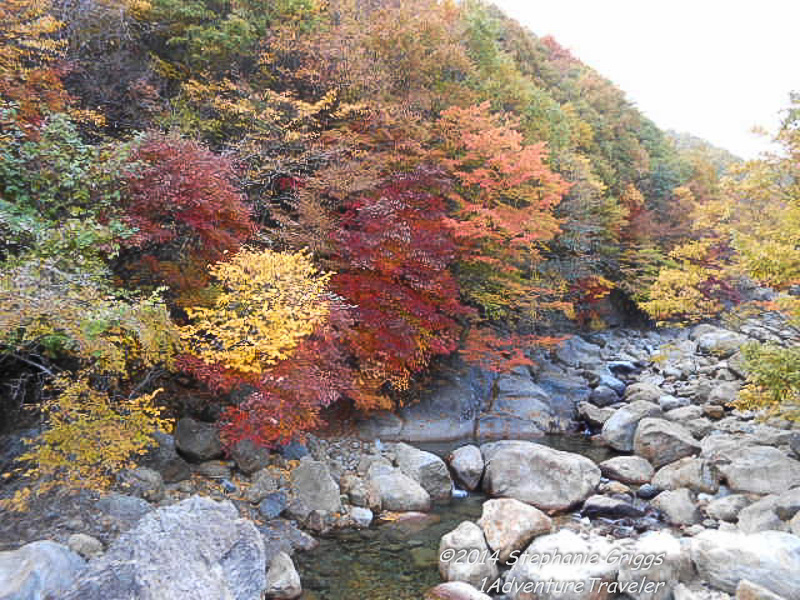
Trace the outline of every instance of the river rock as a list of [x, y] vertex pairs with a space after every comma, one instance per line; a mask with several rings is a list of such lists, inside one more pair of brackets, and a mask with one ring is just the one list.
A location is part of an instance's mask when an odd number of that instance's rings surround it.
[[147, 467], [159, 472], [164, 482], [169, 483], [174, 483], [188, 479], [191, 475], [190, 465], [176, 452], [174, 436], [158, 431], [153, 434], [156, 445], [142, 459], [138, 461], [141, 466]]
[[428, 591], [425, 596], [425, 600], [491, 600], [491, 597], [472, 586], [464, 582], [458, 581], [452, 581], [440, 584]]
[[736, 589], [735, 600], [785, 600], [784, 598], [761, 586], [746, 580], [741, 580]]
[[616, 411], [604, 424], [600, 436], [613, 448], [621, 452], [629, 452], [633, 450], [633, 443], [636, 430], [639, 423], [642, 419], [661, 415], [661, 410], [658, 405], [647, 401], [636, 401]]
[[277, 476], [270, 469], [262, 469], [251, 476], [251, 482], [245, 493], [245, 498], [250, 502], [254, 504], [259, 504], [268, 494], [278, 491], [278, 485]]
[[[469, 521], [464, 521], [454, 530], [442, 537], [439, 547], [439, 571], [443, 579], [447, 581], [462, 581], [474, 586], [480, 586], [486, 578], [490, 584], [498, 577], [498, 569], [496, 563], [491, 560], [489, 549], [482, 530], [479, 526]], [[452, 551], [454, 557], [449, 560], [443, 560], [442, 556], [445, 551]]]
[[736, 400], [740, 386], [738, 382], [721, 382], [716, 384], [709, 394], [708, 397], [708, 403], [711, 405], [715, 405], [723, 407], [729, 405]]
[[690, 400], [688, 398], [672, 396], [673, 395], [664, 395], [659, 398], [658, 402], [660, 407], [665, 413], [679, 408], [685, 407], [690, 404]]
[[681, 489], [664, 491], [653, 499], [652, 505], [663, 513], [670, 524], [677, 525], [691, 525], [700, 521], [701, 517], [696, 505], [694, 496], [686, 487]]
[[577, 367], [590, 368], [601, 363], [601, 347], [590, 343], [579, 336], [575, 335], [566, 340], [556, 349], [555, 354], [558, 359], [563, 363], [571, 367]]
[[102, 554], [104, 548], [102, 542], [90, 535], [82, 533], [76, 533], [69, 536], [67, 544], [69, 549], [76, 553], [85, 559], [90, 559]]
[[350, 516], [354, 524], [358, 528], [368, 528], [372, 522], [374, 516], [372, 511], [368, 508], [353, 506], [350, 510]]
[[514, 499], [507, 498], [489, 500], [483, 503], [481, 519], [476, 523], [482, 528], [488, 545], [491, 550], [499, 553], [500, 560], [506, 562], [514, 550], [521, 550], [535, 537], [551, 531], [552, 521], [546, 514], [534, 507]]
[[654, 474], [654, 470], [651, 464], [643, 458], [635, 456], [617, 456], [598, 464], [603, 476], [628, 484], [641, 484], [650, 482]]
[[207, 498], [193, 497], [174, 505], [156, 510], [143, 517], [134, 528], [120, 536], [103, 555], [93, 560], [61, 600], [106, 600], [113, 598], [165, 599], [170, 598], [191, 598], [195, 600], [218, 600], [222, 598], [235, 598], [241, 600], [261, 600], [267, 586], [264, 540], [252, 522], [240, 518], [234, 505], [227, 501], [219, 503]]
[[645, 514], [643, 510], [635, 506], [627, 499], [616, 497], [600, 495], [595, 495], [588, 498], [585, 502], [582, 509], [582, 514], [589, 518], [605, 518], [610, 519], [633, 518], [637, 518], [641, 517]]
[[741, 511], [746, 507], [750, 505], [752, 501], [745, 494], [732, 494], [712, 500], [704, 509], [707, 515], [712, 518], [720, 521], [731, 522], [736, 522]]
[[586, 422], [594, 429], [602, 428], [605, 423], [616, 411], [612, 408], [601, 408], [587, 402], [580, 402], [577, 410], [579, 418]]
[[701, 418], [703, 414], [701, 406], [691, 405], [670, 410], [663, 415], [664, 418], [670, 421], [676, 421], [674, 422], [684, 423], [690, 420]]
[[288, 506], [288, 498], [284, 492], [276, 491], [267, 494], [260, 502], [258, 506], [258, 509], [261, 516], [268, 520], [276, 518], [281, 515]]
[[769, 530], [784, 531], [790, 531], [789, 521], [795, 516], [800, 508], [800, 488], [796, 488], [779, 495], [768, 495], [740, 510], [737, 526], [745, 533], [752, 533]]
[[600, 480], [600, 469], [589, 459], [576, 454], [560, 451], [535, 443], [519, 441], [503, 441], [481, 445], [485, 466], [482, 488], [491, 496], [511, 497], [547, 511], [565, 510], [585, 500], [595, 489]]
[[633, 442], [633, 448], [636, 454], [645, 458], [657, 469], [681, 458], [699, 453], [701, 447], [689, 432], [679, 424], [662, 419], [654, 418], [644, 418], [638, 424]]
[[729, 464], [720, 464], [719, 469], [731, 489], [735, 491], [757, 493], [761, 494], [780, 493], [793, 487], [800, 485], [800, 462], [790, 458], [782, 451], [770, 446], [741, 446], [728, 449], [725, 453], [724, 458], [730, 461]]
[[746, 336], [727, 330], [720, 328], [715, 328], [712, 330], [708, 330], [694, 338], [698, 345], [698, 349], [703, 352], [708, 354], [712, 354], [720, 358], [727, 358], [735, 354], [747, 340]]
[[266, 598], [278, 600], [292, 600], [299, 597], [302, 593], [301, 580], [289, 555], [284, 552], [279, 552], [272, 558], [266, 578], [267, 582]]
[[479, 448], [473, 445], [467, 445], [454, 450], [448, 457], [448, 461], [457, 482], [467, 490], [475, 490], [478, 486], [484, 470], [484, 460]]
[[61, 594], [71, 585], [78, 574], [84, 570], [86, 563], [79, 555], [63, 545], [47, 540], [28, 543], [15, 551], [0, 552], [0, 600], [42, 600], [50, 598], [61, 598]]
[[326, 464], [320, 461], [304, 460], [291, 472], [290, 482], [293, 510], [300, 519], [304, 519], [313, 511], [330, 514], [342, 512], [342, 507], [339, 487], [332, 477]]
[[404, 474], [418, 482], [434, 500], [446, 500], [452, 495], [452, 481], [447, 467], [443, 460], [432, 453], [420, 450], [404, 443], [393, 445], [397, 465]]
[[643, 381], [639, 381], [628, 386], [625, 391], [624, 396], [625, 400], [630, 403], [637, 402], [647, 402], [657, 404], [660, 398], [665, 393], [656, 385]]
[[143, 499], [118, 493], [112, 493], [98, 500], [96, 507], [100, 510], [105, 513], [117, 522], [118, 526], [121, 530], [125, 530], [133, 526], [144, 516], [152, 510], [152, 506]]
[[787, 598], [795, 598], [800, 587], [800, 537], [782, 532], [768, 531], [751, 534], [708, 530], [694, 537], [691, 542], [691, 555], [700, 577], [715, 587], [732, 594], [742, 580], [747, 580]]
[[267, 467], [269, 463], [270, 453], [269, 449], [258, 445], [249, 439], [244, 439], [235, 444], [232, 448], [230, 455], [233, 460], [240, 471], [247, 475], [250, 475], [258, 471]]
[[720, 474], [715, 466], [702, 458], [686, 457], [664, 466], [655, 475], [652, 480], [653, 485], [663, 490], [673, 490], [681, 488], [687, 488], [695, 492], [714, 494], [719, 490], [720, 480]]
[[673, 597], [673, 590], [678, 582], [692, 579], [694, 569], [691, 558], [689, 545], [667, 531], [654, 531], [645, 533], [631, 544], [626, 541], [620, 543], [623, 554], [631, 558], [621, 561], [618, 579], [619, 583], [636, 582], [652, 582], [664, 584], [650, 591], [642, 584], [640, 590], [627, 592], [627, 595], [636, 600], [667, 600]]
[[177, 422], [175, 433], [175, 445], [177, 450], [190, 461], [199, 462], [223, 457], [224, 451], [219, 439], [217, 427], [213, 424], [198, 421], [190, 417], [184, 417]]
[[[551, 561], [546, 564], [540, 564], [545, 561], [517, 560], [508, 573], [506, 580], [515, 583], [509, 594], [513, 600], [557, 600], [561, 599], [578, 600], [603, 600], [612, 596], [600, 589], [600, 582], [611, 583], [617, 578], [618, 565], [607, 558], [613, 547], [603, 538], [593, 537], [588, 540], [569, 530], [563, 529], [556, 533], [536, 538], [526, 550], [527, 556], [539, 556], [548, 555], [598, 557], [598, 560], [561, 561]], [[541, 592], [533, 594], [524, 590], [525, 585], [538, 586]]]
[[607, 407], [620, 401], [620, 398], [616, 391], [610, 387], [605, 385], [599, 385], [591, 393], [588, 401], [593, 405], [599, 407]]
[[164, 498], [165, 494], [165, 489], [164, 482], [159, 472], [146, 467], [138, 467], [134, 469], [123, 469], [117, 476], [117, 485], [130, 496], [140, 497], [150, 502], [158, 502]]
[[404, 474], [398, 469], [379, 463], [374, 463], [369, 469], [367, 477], [369, 484], [380, 504], [377, 508], [393, 511], [426, 511], [430, 509], [431, 503], [430, 495], [419, 483]]

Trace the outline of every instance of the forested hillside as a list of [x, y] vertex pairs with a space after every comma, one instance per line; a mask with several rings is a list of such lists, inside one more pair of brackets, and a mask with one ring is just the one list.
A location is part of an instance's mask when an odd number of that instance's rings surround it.
[[495, 370], [530, 363], [527, 349], [549, 342], [555, 317], [589, 327], [603, 326], [599, 304], [613, 289], [633, 300], [658, 321], [704, 319], [738, 302], [743, 277], [788, 289], [798, 280], [798, 113], [789, 112], [780, 136], [788, 154], [745, 163], [707, 145], [659, 130], [610, 82], [549, 38], [539, 38], [492, 7], [475, 1], [315, 0], [4, 0], [0, 9], [0, 320], [3, 419], [23, 423], [30, 411], [40, 411], [48, 427], [32, 455], [35, 476], [58, 474], [70, 481], [103, 485], [114, 471], [148, 446], [152, 432], [185, 412], [217, 418], [227, 445], [246, 439], [270, 446], [321, 426], [320, 411], [336, 402], [363, 411], [402, 405], [412, 382], [453, 352]]

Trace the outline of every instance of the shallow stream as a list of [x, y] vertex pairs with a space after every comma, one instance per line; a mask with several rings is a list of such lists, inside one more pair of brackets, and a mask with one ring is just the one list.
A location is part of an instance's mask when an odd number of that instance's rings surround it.
[[[464, 498], [453, 499], [450, 503], [436, 505], [431, 513], [402, 521], [378, 523], [366, 530], [341, 532], [320, 540], [320, 546], [314, 551], [296, 555], [295, 559], [304, 587], [303, 600], [421, 600], [427, 590], [441, 582], [438, 570], [438, 549], [440, 538], [465, 520], [478, 520], [485, 497], [479, 494], [471, 494]], [[581, 454], [597, 462], [613, 456], [607, 448], [597, 446], [580, 436], [553, 435], [534, 440], [554, 448]], [[466, 440], [458, 442], [414, 445], [442, 456], [460, 446], [475, 442]]]

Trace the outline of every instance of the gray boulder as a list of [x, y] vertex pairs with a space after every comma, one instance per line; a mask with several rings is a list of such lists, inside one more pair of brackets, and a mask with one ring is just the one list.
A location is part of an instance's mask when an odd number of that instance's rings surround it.
[[464, 582], [456, 581], [442, 583], [436, 586], [427, 592], [425, 596], [425, 600], [491, 600], [491, 597], [472, 586]]
[[720, 458], [719, 469], [731, 489], [735, 491], [764, 494], [779, 493], [800, 485], [800, 462], [789, 457], [782, 451], [770, 446], [740, 446], [726, 449], [723, 455], [717, 454]]
[[[514, 581], [515, 585], [510, 594], [512, 600], [557, 600], [561, 599], [578, 600], [602, 600], [609, 597], [608, 592], [603, 593], [600, 583], [608, 584], [616, 580], [620, 562], [608, 558], [614, 548], [603, 538], [593, 537], [588, 540], [567, 529], [562, 529], [556, 533], [535, 538], [526, 551], [527, 555], [539, 557], [549, 555], [596, 557], [596, 559], [578, 561], [568, 565], [560, 561], [528, 560], [517, 560], [507, 575], [506, 581]], [[526, 585], [541, 589], [540, 593], [533, 595], [524, 590]]]
[[164, 482], [169, 483], [174, 483], [188, 479], [191, 475], [191, 469], [187, 462], [176, 452], [174, 436], [161, 432], [155, 432], [153, 437], [157, 445], [152, 449], [139, 461], [140, 466], [148, 467], [160, 473]]
[[269, 462], [270, 452], [267, 448], [257, 445], [249, 439], [244, 439], [235, 444], [231, 450], [231, 457], [240, 471], [247, 475], [252, 474], [268, 466]]
[[521, 550], [535, 537], [551, 531], [552, 521], [546, 514], [534, 507], [514, 499], [506, 498], [489, 500], [483, 503], [481, 519], [477, 522], [482, 529], [490, 549], [499, 553], [500, 561], [507, 561], [514, 550]]
[[633, 441], [638, 424], [643, 418], [661, 416], [661, 410], [659, 406], [651, 402], [645, 401], [636, 401], [618, 410], [604, 423], [600, 436], [613, 448], [622, 452], [629, 452], [633, 450]]
[[291, 472], [290, 485], [293, 509], [299, 518], [304, 519], [313, 511], [330, 514], [343, 512], [339, 487], [332, 477], [326, 464], [320, 461], [304, 460]]
[[579, 418], [586, 422], [593, 428], [601, 428], [609, 418], [614, 415], [616, 411], [612, 408], [601, 408], [588, 402], [579, 402], [577, 411]]
[[279, 552], [272, 559], [270, 563], [266, 578], [267, 587], [266, 592], [266, 598], [278, 600], [292, 600], [299, 597], [302, 593], [301, 581], [290, 556], [284, 552]]
[[452, 494], [452, 480], [447, 467], [443, 460], [434, 454], [413, 447], [407, 444], [401, 443], [393, 447], [398, 467], [404, 474], [418, 482], [434, 500], [444, 500], [450, 498]]
[[67, 544], [69, 549], [76, 553], [85, 559], [90, 559], [103, 553], [104, 548], [102, 542], [90, 535], [81, 533], [77, 533], [69, 536]]
[[589, 518], [604, 518], [608, 519], [637, 518], [644, 516], [644, 510], [633, 505], [630, 500], [624, 497], [618, 497], [599, 495], [595, 495], [588, 498], [585, 502], [582, 509], [582, 514]]
[[698, 454], [701, 448], [690, 432], [677, 423], [658, 418], [646, 418], [641, 420], [637, 426], [633, 442], [633, 449], [636, 454], [645, 458], [657, 469], [684, 457]]
[[720, 482], [720, 473], [714, 465], [702, 458], [686, 457], [664, 466], [655, 475], [652, 480], [653, 485], [662, 490], [673, 490], [681, 488], [688, 488], [695, 492], [714, 494], [719, 490]]
[[152, 469], [145, 467], [138, 467], [134, 469], [124, 469], [117, 476], [117, 485], [128, 495], [142, 498], [150, 502], [160, 502], [165, 496], [165, 489], [164, 482], [160, 473]]
[[[655, 531], [646, 533], [631, 542], [627, 540], [620, 542], [621, 552], [633, 558], [622, 562], [617, 580], [623, 584], [639, 582], [641, 588], [631, 591], [626, 594], [636, 600], [667, 600], [675, 596], [674, 589], [678, 582], [692, 579], [694, 573], [689, 546], [668, 531]], [[646, 582], [664, 583], [647, 592]]]
[[175, 445], [178, 451], [190, 461], [199, 462], [221, 458], [224, 453], [219, 438], [217, 427], [211, 423], [201, 422], [189, 417], [184, 417], [177, 422], [175, 433]]
[[732, 494], [712, 500], [704, 509], [707, 515], [714, 519], [731, 523], [736, 522], [741, 511], [751, 504], [752, 500], [745, 495], [741, 494]]
[[46, 600], [50, 598], [62, 598], [61, 594], [72, 584], [77, 575], [84, 570], [86, 563], [79, 555], [63, 545], [47, 540], [28, 543], [15, 551], [0, 552], [0, 600]]
[[600, 469], [589, 459], [579, 455], [556, 450], [536, 443], [518, 441], [503, 441], [481, 445], [481, 451], [486, 463], [482, 487], [491, 496], [510, 497], [533, 505], [545, 511], [565, 510], [581, 502], [593, 493], [600, 480]]
[[174, 505], [156, 510], [143, 517], [134, 528], [120, 536], [103, 555], [93, 560], [61, 600], [108, 600], [112, 598], [135, 598], [139, 600], [167, 600], [189, 598], [196, 600], [218, 600], [222, 598], [241, 600], [260, 600], [267, 588], [265, 550], [263, 538], [252, 522], [239, 518], [236, 508], [229, 501], [218, 503], [207, 498], [193, 497]]
[[392, 511], [426, 511], [430, 509], [431, 503], [430, 495], [419, 483], [404, 474], [398, 469], [379, 463], [374, 463], [369, 469], [367, 476], [368, 483], [380, 505], [375, 508]]
[[763, 587], [746, 580], [741, 580], [736, 589], [735, 600], [785, 600], [784, 598]]
[[650, 482], [654, 474], [654, 470], [651, 464], [643, 458], [635, 456], [618, 456], [607, 460], [599, 464], [600, 471], [605, 477], [628, 484], [642, 484]]
[[448, 457], [448, 461], [457, 482], [467, 490], [475, 490], [478, 486], [484, 470], [484, 460], [479, 448], [473, 445], [467, 445], [454, 450]]
[[[480, 586], [487, 578], [490, 585], [498, 576], [498, 567], [490, 558], [490, 553], [482, 529], [477, 525], [469, 521], [464, 521], [457, 528], [442, 537], [439, 546], [439, 573], [445, 581], [461, 581], [474, 586]], [[449, 554], [453, 558], [445, 559]]]
[[616, 391], [610, 387], [605, 385], [598, 385], [591, 393], [588, 401], [593, 405], [599, 407], [607, 407], [620, 401], [620, 398]]
[[652, 505], [659, 510], [665, 515], [667, 522], [674, 525], [691, 525], [697, 523], [701, 520], [701, 516], [697, 507], [694, 496], [688, 489], [682, 488], [683, 489], [665, 491], [661, 493], [653, 499]]
[[741, 580], [747, 580], [786, 598], [795, 598], [800, 587], [800, 537], [782, 532], [768, 531], [752, 534], [707, 530], [694, 537], [691, 542], [691, 555], [700, 577], [715, 587], [729, 593], [734, 594]]

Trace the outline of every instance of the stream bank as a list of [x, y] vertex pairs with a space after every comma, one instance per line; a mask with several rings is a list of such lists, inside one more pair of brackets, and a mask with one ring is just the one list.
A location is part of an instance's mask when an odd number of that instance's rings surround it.
[[[211, 564], [215, 574], [193, 598], [220, 598], [212, 590], [236, 590], [243, 599], [251, 589], [268, 590], [268, 598], [296, 597], [305, 583], [305, 598], [351, 598], [359, 589], [375, 598], [419, 597], [442, 577], [475, 583], [473, 573], [496, 575], [491, 569], [455, 570], [438, 562], [438, 544], [457, 530], [469, 531], [464, 548], [501, 543], [490, 518], [480, 518], [489, 505], [484, 496], [519, 500], [551, 521], [548, 528], [512, 541], [521, 547], [535, 544], [589, 549], [656, 543], [669, 551], [669, 568], [650, 575], [668, 580], [668, 593], [681, 598], [773, 597], [741, 595], [763, 588], [786, 599], [800, 597], [800, 499], [800, 439], [790, 422], [764, 421], [729, 406], [743, 380], [739, 347], [749, 339], [797, 344], [798, 334], [776, 316], [764, 315], [733, 328], [705, 325], [682, 331], [617, 330], [572, 337], [551, 353], [537, 355], [537, 367], [499, 376], [457, 369], [445, 375], [419, 403], [395, 415], [378, 415], [359, 424], [358, 438], [310, 439], [306, 446], [292, 445], [278, 455], [240, 447], [226, 460], [211, 427], [186, 419], [138, 469], [122, 474], [115, 493], [105, 499], [53, 500], [27, 517], [2, 522], [2, 542], [10, 549], [46, 536], [58, 546], [1, 554], [0, 574], [22, 561], [64, 574], [54, 585], [73, 586], [72, 598], [110, 597], [104, 584], [126, 554], [122, 547], [151, 548], [130, 562], [129, 585], [153, 585], [140, 569], [158, 562], [159, 545], [151, 542], [157, 523], [177, 523], [181, 547], [187, 549], [186, 577], [192, 576], [194, 565]], [[500, 581], [552, 579], [549, 571], [499, 567]], [[476, 490], [466, 499], [450, 501], [453, 477], [462, 488], [468, 479]], [[525, 530], [520, 512], [508, 503], [503, 509], [517, 529]], [[629, 570], [609, 568], [604, 575], [615, 582], [632, 576]], [[236, 536], [196, 525], [213, 518]], [[266, 577], [242, 580], [231, 574], [260, 569]], [[441, 460], [466, 442], [463, 460]], [[233, 508], [215, 508], [198, 501], [204, 495]], [[527, 441], [481, 443], [499, 439]], [[413, 441], [415, 447], [393, 441]]]

